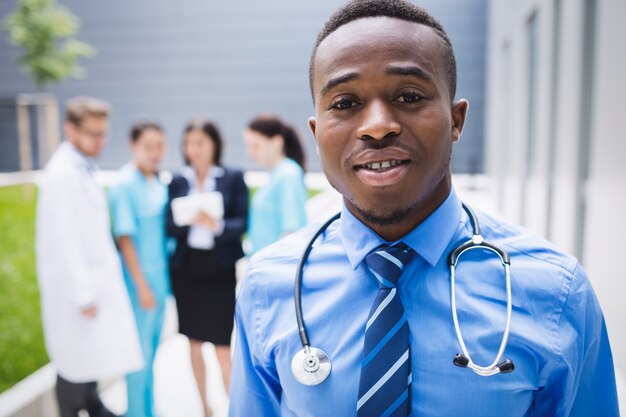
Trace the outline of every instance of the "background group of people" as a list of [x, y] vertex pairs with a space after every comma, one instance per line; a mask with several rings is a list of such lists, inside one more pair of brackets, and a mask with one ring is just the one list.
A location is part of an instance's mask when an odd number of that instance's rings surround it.
[[[255, 252], [305, 225], [304, 151], [296, 131], [274, 115], [260, 115], [250, 122], [243, 134], [250, 158], [271, 173], [269, 183], [255, 192], [251, 199], [241, 171], [221, 164], [225, 142], [216, 124], [206, 119], [193, 120], [184, 127], [182, 137], [183, 166], [166, 185], [159, 177], [160, 165], [167, 150], [164, 128], [154, 121], [140, 122], [131, 127], [130, 136], [131, 161], [118, 171], [116, 181], [106, 193], [94, 179], [95, 161], [106, 143], [110, 109], [107, 103], [90, 97], [78, 97], [67, 103], [65, 129], [66, 138], [48, 164], [41, 179], [37, 218], [37, 267], [41, 291], [44, 328], [49, 356], [58, 368], [57, 396], [62, 417], [77, 416], [80, 409], [92, 416], [113, 416], [99, 400], [96, 381], [126, 374], [128, 393], [128, 416], [154, 416], [153, 365], [165, 316], [166, 299], [171, 292], [176, 300], [179, 329], [190, 340], [190, 358], [205, 414], [212, 415], [206, 396], [206, 369], [202, 354], [203, 341], [215, 344], [225, 387], [229, 387], [231, 353], [230, 347], [235, 305], [235, 263], [244, 256], [241, 237], [246, 233]], [[179, 225], [174, 220], [171, 202], [177, 198], [218, 191], [223, 201], [223, 217], [217, 218], [199, 209], [190, 225]]]

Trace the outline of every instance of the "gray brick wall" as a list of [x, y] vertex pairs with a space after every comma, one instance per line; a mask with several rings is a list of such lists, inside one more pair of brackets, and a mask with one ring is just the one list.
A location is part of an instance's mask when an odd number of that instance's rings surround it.
[[[246, 122], [258, 112], [271, 110], [280, 114], [299, 128], [307, 144], [310, 169], [319, 170], [319, 163], [312, 138], [307, 129], [306, 120], [313, 112], [308, 86], [307, 68], [310, 51], [316, 35], [326, 18], [343, 2], [338, 0], [312, 1], [266, 0], [197, 1], [187, 0], [111, 0], [105, 1], [59, 0], [83, 19], [80, 37], [96, 47], [99, 53], [95, 59], [82, 61], [88, 72], [88, 79], [67, 81], [49, 88], [62, 103], [71, 96], [83, 93], [108, 99], [115, 108], [110, 142], [99, 163], [105, 168], [117, 168], [129, 158], [126, 141], [128, 126], [138, 118], [153, 118], [165, 125], [170, 145], [165, 167], [174, 168], [180, 165], [180, 133], [184, 123], [194, 115], [207, 115], [218, 122], [227, 141], [225, 155], [226, 163], [244, 168], [253, 168], [245, 156], [241, 134]], [[456, 50], [459, 68], [459, 95], [471, 101], [471, 113], [462, 142], [455, 147], [454, 168], [456, 172], [482, 171], [487, 13], [487, 0], [426, 0], [418, 2], [438, 17], [449, 32]], [[35, 91], [33, 85], [16, 67], [18, 50], [8, 44], [6, 32], [0, 36], [0, 97], [12, 97], [18, 93]], [[11, 150], [10, 126], [0, 130], [0, 153]], [[16, 0], [0, 0], [0, 19], [16, 7]], [[15, 166], [0, 157], [0, 170], [12, 170]]]

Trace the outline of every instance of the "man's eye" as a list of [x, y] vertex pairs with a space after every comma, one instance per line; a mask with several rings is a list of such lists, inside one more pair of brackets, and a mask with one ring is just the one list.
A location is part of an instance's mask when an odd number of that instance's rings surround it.
[[355, 101], [350, 99], [344, 98], [345, 99], [340, 99], [332, 103], [331, 108], [340, 110], [349, 109], [354, 107], [358, 104]]
[[415, 93], [408, 92], [400, 95], [397, 99], [398, 102], [403, 103], [415, 103], [420, 101], [425, 98], [424, 97], [423, 95]]

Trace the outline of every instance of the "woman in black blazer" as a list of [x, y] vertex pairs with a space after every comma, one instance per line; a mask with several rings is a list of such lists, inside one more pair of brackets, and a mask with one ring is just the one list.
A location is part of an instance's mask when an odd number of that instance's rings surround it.
[[[244, 255], [241, 243], [241, 238], [246, 229], [248, 213], [248, 191], [241, 172], [221, 166], [222, 140], [218, 129], [211, 121], [197, 120], [188, 124], [184, 130], [183, 149], [186, 164], [173, 179], [169, 187], [169, 201], [167, 213], [167, 234], [175, 238], [176, 248], [170, 258], [170, 271], [173, 292], [176, 299], [180, 333], [189, 337], [192, 366], [206, 416], [212, 414], [206, 397], [206, 369], [202, 354], [202, 343], [206, 341], [214, 344], [222, 372], [225, 387], [228, 391], [230, 372], [230, 341], [233, 328], [235, 301], [235, 262]], [[180, 227], [174, 223], [171, 205], [173, 199], [191, 194], [216, 191], [222, 194], [224, 205], [224, 219], [215, 219], [203, 212], [198, 213], [192, 225]]]

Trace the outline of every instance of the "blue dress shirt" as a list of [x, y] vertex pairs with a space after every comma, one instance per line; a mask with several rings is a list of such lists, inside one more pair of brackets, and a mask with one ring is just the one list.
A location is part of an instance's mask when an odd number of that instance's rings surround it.
[[[405, 269], [397, 285], [410, 325], [413, 416], [487, 417], [518, 416], [579, 416], [614, 417], [619, 415], [612, 357], [602, 313], [589, 281], [576, 259], [560, 252], [549, 243], [516, 226], [508, 224], [477, 212], [484, 237], [507, 251], [511, 258], [513, 310], [510, 336], [504, 357], [514, 360], [516, 367], [513, 373], [481, 378], [470, 370], [453, 366], [452, 359], [460, 349], [452, 322], [448, 254], [472, 235], [471, 224], [453, 190], [446, 201], [423, 222], [401, 240], [418, 253]], [[355, 416], [365, 328], [368, 314], [379, 287], [363, 261], [368, 253], [385, 241], [358, 220], [344, 206], [341, 219], [335, 222], [317, 240], [304, 271], [302, 305], [311, 344], [327, 352], [332, 362], [332, 371], [327, 380], [316, 386], [305, 386], [295, 381], [290, 368], [293, 355], [301, 349], [294, 311], [293, 287], [298, 260], [317, 227], [308, 227], [259, 252], [252, 260], [238, 298], [236, 312], [237, 336], [230, 396], [230, 416], [307, 416], [332, 417]], [[500, 261], [492, 252], [472, 251], [463, 256], [457, 270], [457, 302], [459, 319], [466, 345], [476, 363], [486, 365], [492, 362], [497, 352], [506, 318], [505, 282]]]

